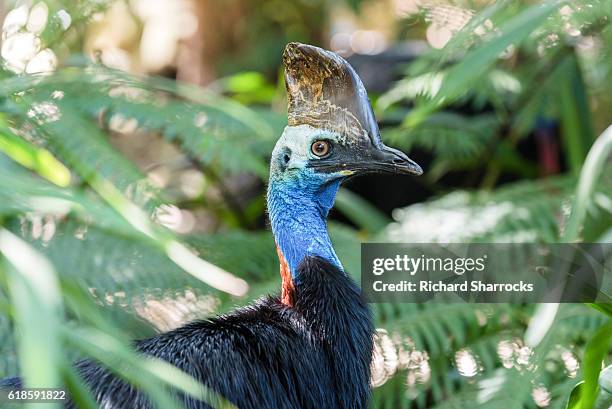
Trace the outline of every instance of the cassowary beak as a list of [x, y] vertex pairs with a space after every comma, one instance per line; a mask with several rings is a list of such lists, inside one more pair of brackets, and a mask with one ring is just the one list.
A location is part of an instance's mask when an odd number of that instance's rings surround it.
[[388, 147], [380, 142], [377, 147], [370, 144], [367, 146], [353, 146], [349, 148], [342, 146], [335, 146], [331, 155], [327, 158], [311, 161], [309, 166], [321, 172], [330, 173], [342, 173], [348, 176], [370, 173], [389, 173], [400, 174], [421, 175], [423, 172], [420, 166], [401, 151]]
[[388, 147], [383, 144], [378, 148], [374, 148], [372, 154], [372, 159], [364, 164], [362, 172], [380, 172], [404, 174], [421, 175], [423, 172], [421, 167], [404, 153], [396, 149]]

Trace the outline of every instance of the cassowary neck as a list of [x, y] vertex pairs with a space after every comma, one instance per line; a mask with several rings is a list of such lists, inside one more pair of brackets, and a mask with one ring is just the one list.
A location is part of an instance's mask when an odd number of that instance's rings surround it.
[[272, 229], [275, 239], [281, 267], [281, 275], [283, 279], [283, 301], [291, 305], [290, 293], [294, 285], [300, 282], [299, 266], [305, 256], [317, 256], [328, 261], [342, 270], [342, 266], [334, 250], [327, 231], [326, 219], [329, 211], [333, 204], [341, 180], [334, 180], [323, 185], [316, 183], [311, 179], [295, 177], [280, 179], [271, 178], [268, 190], [268, 208]]

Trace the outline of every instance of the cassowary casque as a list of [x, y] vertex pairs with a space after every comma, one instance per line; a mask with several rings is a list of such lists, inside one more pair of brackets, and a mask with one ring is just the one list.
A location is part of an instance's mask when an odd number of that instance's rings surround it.
[[[193, 323], [134, 344], [141, 353], [163, 359], [186, 372], [242, 409], [257, 408], [293, 409], [302, 408], [366, 408], [370, 392], [369, 384], [373, 329], [369, 308], [363, 299], [360, 290], [344, 269], [334, 250], [327, 232], [326, 219], [340, 184], [347, 177], [368, 172], [422, 173], [420, 167], [402, 153], [383, 145], [365, 89], [352, 67], [338, 55], [313, 46], [291, 43], [286, 48], [284, 55], [286, 85], [289, 99], [288, 124], [272, 152], [267, 198], [269, 215], [279, 257], [282, 282], [281, 295], [266, 297], [226, 315]], [[107, 409], [152, 407], [145, 395], [111, 374], [96, 362], [84, 360], [74, 364], [101, 407]], [[187, 408], [208, 408], [206, 404], [189, 397], [180, 397]], [[19, 385], [19, 379], [4, 381], [4, 386]]]

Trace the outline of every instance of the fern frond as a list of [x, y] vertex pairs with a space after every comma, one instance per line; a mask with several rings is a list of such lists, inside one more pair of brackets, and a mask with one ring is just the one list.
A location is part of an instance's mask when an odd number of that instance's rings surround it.
[[[386, 236], [390, 241], [401, 242], [529, 242], [535, 241], [558, 242], [561, 232], [559, 227], [564, 225], [575, 189], [576, 179], [570, 176], [546, 179], [536, 182], [520, 182], [506, 186], [492, 192], [484, 191], [472, 194], [467, 192], [454, 192], [425, 204], [414, 205], [395, 212], [396, 222], [390, 225], [386, 232]], [[590, 208], [589, 217], [602, 221], [610, 218], [609, 210], [592, 201]], [[610, 197], [612, 190], [610, 182], [605, 182], [598, 185], [598, 192], [605, 197]], [[609, 170], [603, 177], [609, 180]], [[589, 230], [582, 233], [588, 235]]]

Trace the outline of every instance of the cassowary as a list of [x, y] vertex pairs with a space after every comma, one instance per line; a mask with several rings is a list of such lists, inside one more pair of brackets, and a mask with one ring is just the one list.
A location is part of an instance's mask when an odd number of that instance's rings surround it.
[[[288, 124], [272, 152], [267, 199], [269, 217], [276, 244], [282, 280], [280, 295], [267, 297], [229, 314], [193, 323], [134, 344], [141, 353], [165, 360], [191, 375], [242, 409], [255, 408], [337, 408], [366, 408], [370, 392], [369, 381], [373, 339], [373, 326], [369, 309], [358, 287], [345, 271], [334, 250], [327, 231], [326, 219], [341, 182], [350, 176], [368, 172], [421, 173], [420, 167], [402, 153], [383, 144], [364, 86], [350, 65], [338, 55], [313, 46], [289, 43], [284, 51], [285, 78], [289, 101]], [[76, 363], [76, 368], [104, 409], [151, 408], [145, 395], [117, 378], [94, 361], [85, 360]], [[209, 406], [190, 397], [182, 397], [187, 408], [204, 408]]]

